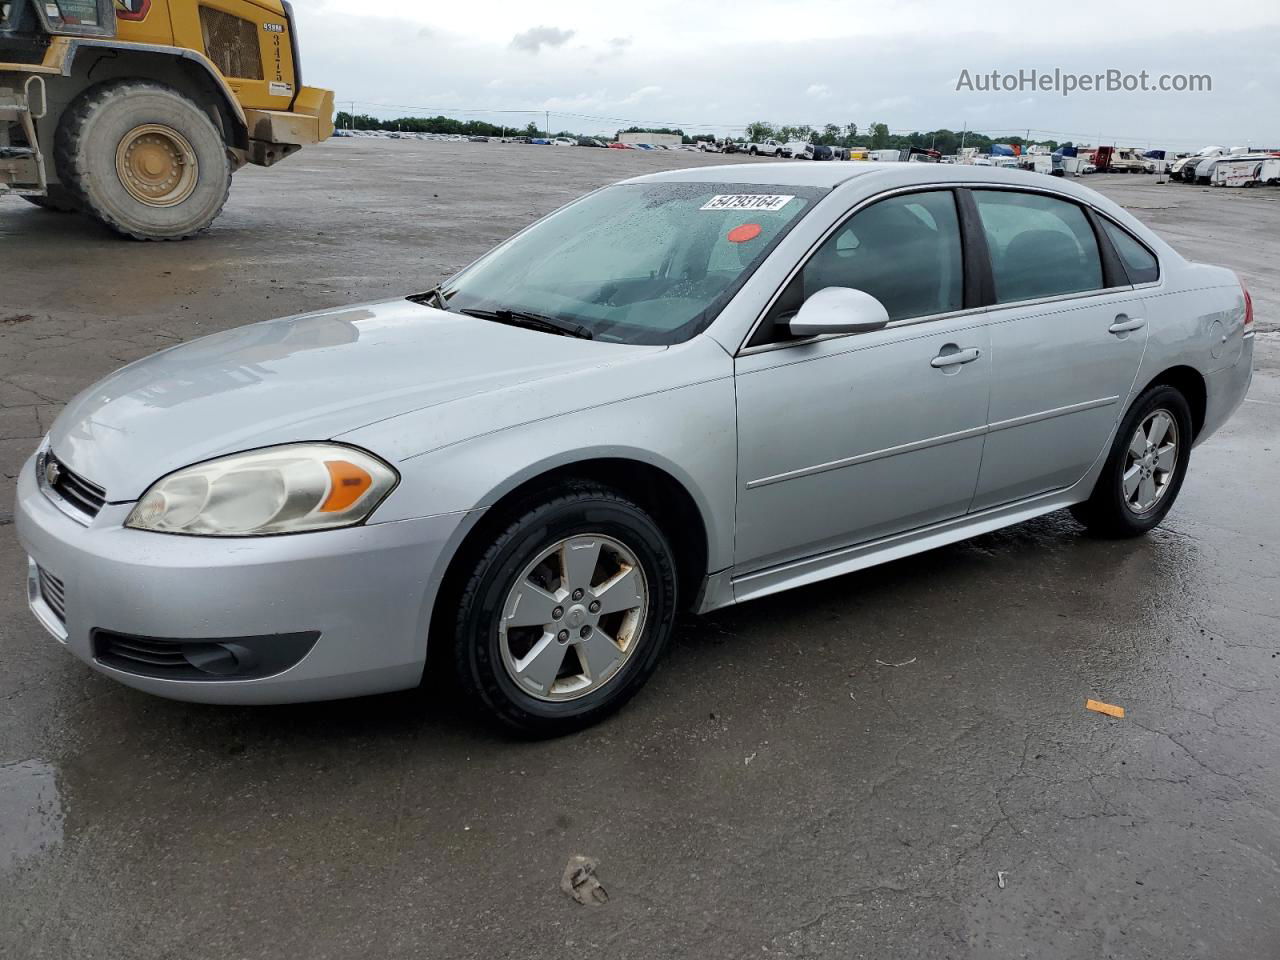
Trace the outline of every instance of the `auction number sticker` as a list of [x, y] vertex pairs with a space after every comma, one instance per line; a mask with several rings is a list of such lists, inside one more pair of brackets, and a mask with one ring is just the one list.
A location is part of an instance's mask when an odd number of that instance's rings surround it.
[[779, 210], [795, 197], [793, 195], [716, 195], [704, 204], [699, 210], [732, 210], [765, 211], [770, 212]]

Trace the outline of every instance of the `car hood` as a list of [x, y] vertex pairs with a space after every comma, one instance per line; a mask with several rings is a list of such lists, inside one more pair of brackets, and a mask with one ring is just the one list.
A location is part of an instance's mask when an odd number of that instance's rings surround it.
[[327, 439], [402, 414], [571, 373], [624, 364], [666, 349], [601, 343], [508, 326], [398, 300], [256, 323], [176, 346], [122, 368], [77, 396], [57, 419], [50, 433], [51, 448], [72, 469], [105, 489], [111, 502], [136, 500], [154, 480], [178, 468], [224, 454], [290, 441]]

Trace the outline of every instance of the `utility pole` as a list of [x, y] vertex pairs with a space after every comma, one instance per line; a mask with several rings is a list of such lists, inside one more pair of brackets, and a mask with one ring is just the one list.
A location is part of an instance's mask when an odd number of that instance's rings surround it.
[[550, 126], [549, 121], [549, 111], [545, 111], [545, 126], [547, 139], [551, 138]]
[[967, 138], [967, 119], [964, 123], [962, 134], [962, 139], [960, 147], [962, 153], [963, 152], [966, 136]]

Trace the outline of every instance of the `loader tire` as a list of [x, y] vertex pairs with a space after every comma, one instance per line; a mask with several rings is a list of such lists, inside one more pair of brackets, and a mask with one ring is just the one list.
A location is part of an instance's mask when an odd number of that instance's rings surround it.
[[24, 197], [27, 201], [36, 206], [48, 211], [63, 213], [72, 213], [81, 211], [81, 207], [74, 193], [65, 187], [57, 184], [49, 184], [45, 196], [28, 196]]
[[126, 79], [107, 82], [86, 91], [65, 112], [55, 136], [55, 157], [59, 178], [86, 211], [123, 236], [139, 240], [182, 240], [207, 229], [223, 208], [230, 188], [231, 166], [223, 137], [207, 113], [179, 91], [157, 82]]

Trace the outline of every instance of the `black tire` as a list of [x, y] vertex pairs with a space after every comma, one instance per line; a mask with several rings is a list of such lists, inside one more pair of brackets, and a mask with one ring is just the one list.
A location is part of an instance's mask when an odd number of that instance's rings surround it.
[[754, 146], [748, 149], [749, 155], [754, 156], [759, 155], [757, 150]]
[[[1118, 428], [1110, 451], [1089, 500], [1071, 508], [1072, 513], [1093, 535], [1110, 538], [1124, 538], [1140, 536], [1157, 526], [1172, 508], [1185, 478], [1193, 439], [1193, 425], [1189, 405], [1181, 392], [1168, 385], [1157, 385], [1144, 392], [1133, 404]], [[1152, 507], [1143, 513], [1136, 513], [1125, 501], [1122, 483], [1130, 441], [1142, 422], [1158, 410], [1168, 411], [1177, 427], [1176, 461], [1173, 473], [1164, 492]]]
[[23, 198], [36, 206], [48, 211], [62, 213], [71, 213], [80, 212], [81, 207], [74, 193], [67, 188], [59, 184], [49, 184], [45, 196], [39, 197], [27, 196]]
[[[207, 113], [179, 91], [159, 83], [129, 79], [109, 81], [84, 92], [65, 113], [55, 135], [55, 158], [60, 181], [69, 188], [83, 209], [119, 233], [136, 240], [179, 240], [189, 238], [207, 228], [223, 209], [229, 190], [232, 170], [223, 137]], [[197, 164], [191, 193], [169, 206], [157, 206], [139, 199], [125, 187], [117, 170], [117, 150], [130, 132], [143, 125], [154, 125], [176, 133], [185, 140]]]
[[[677, 580], [674, 556], [665, 535], [646, 511], [616, 492], [596, 484], [572, 483], [557, 495], [524, 506], [476, 560], [457, 597], [457, 616], [454, 622], [454, 668], [461, 687], [488, 717], [520, 735], [539, 738], [575, 732], [604, 718], [625, 704], [651, 676], [669, 644], [677, 605]], [[575, 700], [549, 701], [534, 696], [519, 687], [504, 664], [498, 622], [508, 594], [523, 570], [542, 550], [569, 536], [598, 533], [616, 540], [632, 552], [642, 569], [650, 591], [645, 623], [627, 660], [602, 686]]]

